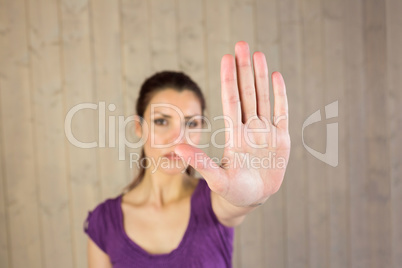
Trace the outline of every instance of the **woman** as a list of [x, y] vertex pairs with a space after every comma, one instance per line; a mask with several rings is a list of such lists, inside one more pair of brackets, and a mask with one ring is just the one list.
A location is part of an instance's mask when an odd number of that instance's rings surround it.
[[[241, 223], [249, 212], [265, 202], [271, 195], [278, 191], [284, 176], [289, 157], [290, 141], [288, 130], [288, 110], [285, 86], [281, 73], [273, 72], [272, 77], [275, 101], [273, 120], [270, 114], [268, 70], [264, 54], [256, 51], [253, 56], [255, 79], [253, 75], [248, 44], [244, 42], [238, 42], [235, 47], [235, 58], [231, 55], [223, 56], [221, 64], [221, 84], [226, 143], [220, 166], [209, 158], [202, 150], [196, 147], [200, 140], [200, 130], [205, 104], [201, 91], [191, 79], [182, 73], [166, 72], [159, 73], [146, 80], [141, 89], [137, 105], [136, 135], [146, 139], [141, 156], [146, 159], [146, 166], [124, 193], [99, 205], [88, 215], [85, 231], [89, 235], [88, 250], [89, 267], [231, 267], [233, 228]], [[203, 178], [195, 179], [192, 167], [200, 173]]]

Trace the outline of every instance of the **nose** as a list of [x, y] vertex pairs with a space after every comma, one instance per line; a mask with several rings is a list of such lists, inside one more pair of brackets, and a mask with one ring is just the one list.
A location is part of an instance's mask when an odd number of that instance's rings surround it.
[[187, 143], [186, 134], [185, 130], [187, 130], [182, 126], [178, 126], [172, 129], [169, 141], [170, 142], [172, 143], [173, 142], [176, 144], [183, 143]]

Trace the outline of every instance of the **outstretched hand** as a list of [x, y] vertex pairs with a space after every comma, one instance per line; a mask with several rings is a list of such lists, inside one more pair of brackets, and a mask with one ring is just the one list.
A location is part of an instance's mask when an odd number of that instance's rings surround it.
[[[225, 145], [223, 157], [220, 166], [214, 162], [200, 149], [187, 144], [181, 144], [175, 147], [175, 152], [182, 157], [189, 160], [189, 164], [199, 172], [207, 182], [210, 189], [234, 205], [242, 207], [260, 205], [273, 194], [278, 191], [282, 183], [290, 154], [290, 138], [288, 128], [288, 107], [285, 84], [282, 76], [278, 71], [271, 74], [274, 97], [274, 113], [272, 119], [269, 96], [269, 74], [265, 56], [262, 52], [253, 53], [254, 75], [252, 69], [248, 43], [242, 41], [237, 43], [235, 47], [235, 58], [229, 54], [223, 56], [221, 63], [221, 82], [223, 115], [225, 119]], [[200, 166], [200, 160], [196, 161], [196, 154], [201, 155], [203, 160]]]

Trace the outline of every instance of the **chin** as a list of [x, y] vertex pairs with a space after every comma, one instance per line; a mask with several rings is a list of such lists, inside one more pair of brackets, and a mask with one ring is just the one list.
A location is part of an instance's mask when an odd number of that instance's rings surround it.
[[184, 174], [186, 169], [187, 169], [188, 165], [180, 159], [169, 159], [165, 157], [161, 156], [160, 156], [152, 158], [157, 159], [153, 161], [152, 171], [156, 171], [164, 173], [168, 175], [176, 175], [181, 173]]
[[159, 170], [164, 173], [168, 174], [173, 175], [181, 173], [185, 173], [185, 171], [187, 167], [181, 166], [177, 166], [175, 167], [160, 167]]
[[159, 169], [158, 170], [166, 174], [173, 175], [175, 175], [181, 173], [185, 173], [185, 171], [187, 167], [179, 164], [180, 165], [173, 165], [172, 163], [172, 166], [166, 167], [159, 167]]

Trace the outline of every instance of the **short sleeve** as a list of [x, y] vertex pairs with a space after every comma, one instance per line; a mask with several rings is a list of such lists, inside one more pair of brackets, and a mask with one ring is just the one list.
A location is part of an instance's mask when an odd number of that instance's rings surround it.
[[105, 237], [106, 233], [105, 218], [105, 213], [104, 204], [99, 204], [93, 211], [89, 211], [86, 219], [84, 223], [84, 231], [100, 249], [106, 253], [106, 245], [105, 241], [106, 241]]
[[220, 223], [212, 207], [211, 192], [211, 191], [205, 179], [201, 179], [200, 183], [202, 183], [201, 188], [202, 201], [206, 207], [209, 218], [215, 223], [223, 230], [225, 231], [232, 232], [233, 228], [234, 227], [228, 227]]
[[200, 191], [202, 197], [201, 199], [202, 205], [205, 209], [204, 218], [204, 223], [207, 225], [213, 224], [215, 231], [213, 234], [216, 234], [215, 239], [218, 239], [221, 246], [225, 248], [225, 252], [227, 252], [230, 257], [233, 252], [234, 228], [235, 227], [229, 227], [224, 225], [220, 223], [212, 207], [211, 195], [211, 191], [206, 181], [203, 179], [199, 182], [202, 183]]

